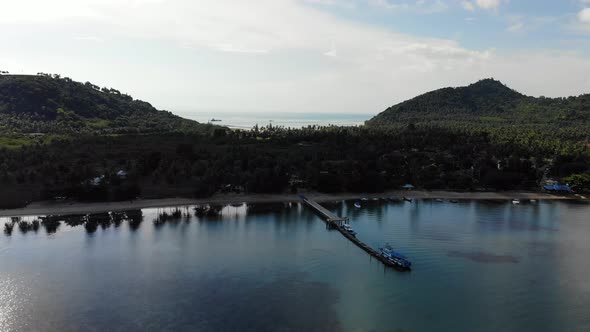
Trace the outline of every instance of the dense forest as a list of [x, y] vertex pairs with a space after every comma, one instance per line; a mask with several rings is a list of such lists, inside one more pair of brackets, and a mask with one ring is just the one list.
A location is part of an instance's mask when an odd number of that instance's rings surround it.
[[146, 133], [176, 131], [193, 131], [203, 129], [203, 125], [184, 119], [166, 111], [159, 111], [146, 102], [134, 99], [130, 96], [112, 88], [101, 88], [89, 82], [82, 84], [65, 77], [40, 73], [36, 76], [26, 75], [0, 75], [0, 133], [5, 134], [17, 133], [40, 134], [75, 134], [86, 133], [103, 134]]
[[[118, 94], [91, 88], [85, 96], [91, 100], [74, 103], [65, 91], [80, 84], [59, 78], [42, 76], [29, 78], [57, 88], [50, 99], [45, 91], [9, 91], [5, 88], [14, 84], [0, 85], [2, 112], [16, 121], [0, 123], [5, 130], [0, 136], [0, 199], [2, 207], [20, 206], [32, 200], [66, 197], [81, 200], [124, 200], [139, 197], [159, 197], [172, 196], [205, 197], [217, 192], [269, 193], [302, 190], [366, 192], [381, 192], [388, 189], [396, 189], [407, 183], [426, 189], [480, 190], [539, 189], [543, 180], [552, 177], [572, 184], [577, 191], [590, 189], [590, 147], [588, 143], [588, 129], [582, 125], [558, 128], [528, 123], [483, 126], [462, 124], [463, 118], [443, 115], [435, 121], [410, 121], [398, 120], [382, 125], [375, 124], [380, 116], [361, 127], [314, 127], [291, 129], [271, 126], [249, 130], [231, 130], [221, 127], [197, 124], [151, 108], [140, 108], [143, 103]], [[70, 130], [50, 108], [57, 107], [75, 114], [82, 123], [103, 120], [109, 121], [108, 130], [95, 130], [87, 124]], [[144, 126], [142, 121], [133, 132], [133, 121], [119, 127], [116, 120], [122, 117], [130, 122], [129, 114], [142, 119], [144, 114], [152, 114], [161, 123], [155, 127]], [[26, 124], [16, 125], [19, 121], [30, 117], [47, 124], [48, 131], [28, 131]], [[93, 98], [109, 105], [105, 114], [95, 112]], [[18, 98], [36, 99], [37, 93], [43, 96], [34, 107]], [[504, 87], [506, 95], [522, 96]]]
[[530, 97], [513, 90], [494, 79], [485, 79], [466, 87], [452, 88], [445, 88], [430, 92], [393, 106], [368, 121], [367, 124], [374, 126], [404, 123], [435, 123], [444, 126], [447, 122], [477, 125], [485, 127], [507, 125], [544, 125], [557, 128], [564, 127], [582, 128], [590, 124], [590, 94], [573, 97], [562, 98]]

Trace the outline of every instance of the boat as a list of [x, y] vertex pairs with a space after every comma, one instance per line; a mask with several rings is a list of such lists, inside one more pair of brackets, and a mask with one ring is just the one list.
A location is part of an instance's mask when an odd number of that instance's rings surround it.
[[361, 208], [361, 203], [359, 202], [355, 202], [354, 205], [356, 208]]
[[459, 201], [454, 199], [450, 200], [450, 202], [455, 204], [458, 203], [459, 203]]
[[532, 199], [531, 198], [530, 203], [535, 203], [538, 201], [536, 199]]
[[223, 120], [212, 118], [214, 119], [209, 120], [212, 122], [220, 122]]
[[520, 200], [516, 199], [513, 199], [512, 202], [512, 204], [520, 204]]
[[357, 234], [352, 227], [348, 224], [344, 224], [342, 227], [345, 231], [354, 236]]
[[369, 201], [369, 199], [364, 197], [360, 199], [362, 200], [360, 201]]
[[412, 201], [413, 200], [404, 196], [403, 199], [403, 200], [411, 203]]
[[434, 200], [437, 202], [441, 202], [440, 203], [444, 202], [444, 200], [439, 198]]
[[407, 257], [402, 254], [395, 252], [391, 246], [386, 245], [383, 247], [379, 248], [382, 257], [394, 265], [404, 269], [410, 269], [412, 264]]

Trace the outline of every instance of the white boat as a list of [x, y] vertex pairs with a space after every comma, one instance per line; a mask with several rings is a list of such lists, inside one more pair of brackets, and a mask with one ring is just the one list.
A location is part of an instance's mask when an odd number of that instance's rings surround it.
[[361, 208], [361, 203], [359, 202], [355, 202], [354, 205], [356, 208]]
[[535, 199], [531, 199], [530, 201], [531, 203], [535, 203], [538, 201]]
[[520, 204], [520, 200], [516, 199], [513, 199], [512, 202], [512, 204]]
[[355, 234], [356, 236], [356, 233], [352, 227], [348, 224], [344, 224], [342, 227], [345, 231], [354, 236]]

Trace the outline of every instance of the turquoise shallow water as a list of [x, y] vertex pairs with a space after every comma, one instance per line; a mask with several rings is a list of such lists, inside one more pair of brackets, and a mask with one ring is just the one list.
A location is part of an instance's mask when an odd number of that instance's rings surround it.
[[157, 225], [152, 222], [163, 209], [143, 209], [143, 222], [136, 226], [128, 221], [96, 228], [71, 227], [62, 222], [55, 232], [50, 234], [44, 228], [24, 234], [15, 227], [11, 236], [0, 234], [0, 331], [144, 331], [149, 330], [230, 331], [590, 331], [590, 262], [590, 204], [545, 202], [514, 205], [503, 202], [481, 202], [467, 201], [456, 204], [424, 200], [411, 203], [393, 202], [368, 202], [358, 210], [349, 202], [326, 204], [331, 210], [350, 217], [359, 238], [374, 247], [387, 243], [409, 256], [414, 264], [413, 272], [403, 273], [385, 268], [335, 231], [327, 230], [322, 220], [298, 203], [267, 209], [263, 207], [226, 206], [219, 217], [192, 217]]

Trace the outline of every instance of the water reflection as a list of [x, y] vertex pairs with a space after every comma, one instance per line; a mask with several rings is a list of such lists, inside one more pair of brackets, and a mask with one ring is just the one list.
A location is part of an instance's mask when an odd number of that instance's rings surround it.
[[[336, 232], [330, 231], [314, 213], [300, 204], [189, 206], [73, 216], [41, 216], [0, 219], [0, 226], [13, 225], [10, 237], [0, 234], [0, 330], [169, 330], [334, 331], [424, 331], [443, 330], [466, 331], [532, 330], [588, 330], [590, 326], [584, 309], [590, 306], [587, 257], [590, 253], [588, 216], [590, 207], [557, 202], [514, 205], [504, 202], [480, 202], [462, 201], [457, 204], [427, 200], [408, 202], [380, 200], [364, 202], [361, 208], [354, 207], [354, 201], [342, 201], [326, 204], [333, 212], [349, 217], [361, 240], [373, 247], [389, 243], [413, 260], [415, 268], [411, 274], [401, 274], [386, 269]], [[37, 234], [33, 226], [35, 219], [39, 221]]]
[[510, 255], [501, 255], [488, 252], [474, 251], [476, 252], [462, 251], [450, 251], [446, 254], [450, 257], [458, 257], [467, 259], [475, 262], [482, 263], [520, 263], [520, 258], [516, 256]]
[[89, 234], [95, 233], [99, 226], [104, 230], [113, 226], [117, 228], [125, 221], [129, 221], [129, 225], [130, 229], [135, 230], [139, 227], [143, 218], [141, 210], [130, 210], [130, 211], [80, 215], [53, 215], [33, 217], [13, 217], [8, 219], [4, 218], [0, 218], [0, 222], [4, 219], [4, 233], [8, 236], [12, 235], [15, 225], [23, 235], [31, 232], [37, 233], [40, 227], [43, 227], [48, 235], [56, 233], [62, 223], [72, 227], [83, 226]]

